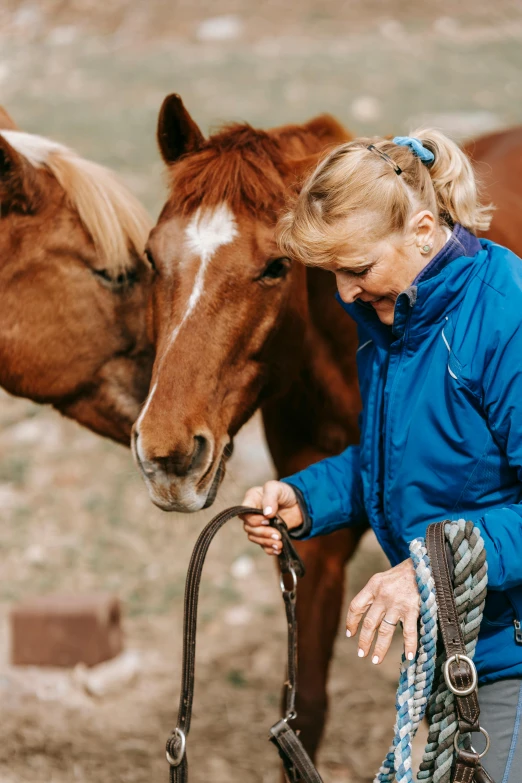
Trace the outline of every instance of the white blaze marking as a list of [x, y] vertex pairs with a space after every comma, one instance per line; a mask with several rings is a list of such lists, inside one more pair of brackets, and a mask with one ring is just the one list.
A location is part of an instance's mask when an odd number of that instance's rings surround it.
[[193, 289], [188, 300], [185, 312], [180, 322], [173, 330], [169, 343], [169, 348], [173, 344], [186, 320], [190, 317], [203, 293], [203, 286], [206, 270], [211, 259], [219, 248], [232, 242], [238, 233], [234, 216], [227, 204], [223, 203], [212, 209], [203, 210], [199, 208], [192, 217], [185, 231], [186, 245], [192, 253], [200, 256], [201, 262], [195, 278]]
[[[136, 431], [139, 437], [139, 428], [142, 421], [147, 412], [157, 387], [157, 381], [151, 390], [147, 399], [137, 420], [136, 425]], [[138, 441], [138, 450], [140, 445]], [[139, 453], [140, 459], [141, 457], [141, 453]]]
[[[188, 300], [185, 312], [180, 322], [173, 330], [167, 347], [160, 361], [159, 373], [168, 351], [176, 339], [182, 327], [194, 311], [197, 304], [203, 293], [203, 286], [206, 270], [211, 259], [219, 248], [230, 243], [238, 236], [237, 225], [233, 214], [225, 202], [212, 209], [198, 209], [194, 214], [185, 230], [185, 237], [187, 248], [194, 254], [198, 255], [201, 260], [194, 282], [193, 288]], [[136, 430], [139, 435], [139, 427], [146, 414], [157, 387], [155, 382], [136, 424]]]

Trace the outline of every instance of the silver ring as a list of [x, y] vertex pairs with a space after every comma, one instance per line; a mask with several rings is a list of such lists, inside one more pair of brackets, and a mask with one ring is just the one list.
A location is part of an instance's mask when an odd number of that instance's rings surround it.
[[[490, 747], [490, 737], [487, 731], [483, 727], [479, 726], [479, 730], [484, 736], [486, 741], [486, 745], [484, 751], [477, 755], [479, 759], [483, 758], [487, 753]], [[458, 754], [459, 750], [458, 741], [460, 737], [460, 732], [461, 731], [457, 730], [454, 739], [454, 749]], [[472, 745], [471, 750], [475, 752]]]
[[397, 627], [398, 623], [393, 623], [385, 618], [384, 619], [383, 617], [382, 622], [384, 622], [391, 626], [396, 627]]
[[176, 767], [180, 765], [183, 759], [185, 753], [186, 741], [186, 737], [183, 731], [177, 727], [174, 730], [173, 734], [179, 737], [181, 742], [180, 750], [178, 756], [175, 760], [166, 749], [166, 758], [168, 762], [172, 767]]
[[[474, 662], [467, 656], [459, 654], [456, 654], [449, 657], [445, 662], [443, 671], [445, 683], [452, 693], [458, 696], [466, 696], [472, 693], [476, 689], [478, 682], [478, 677], [476, 668]], [[460, 690], [454, 686], [449, 677], [449, 668], [451, 663], [455, 662], [459, 663], [462, 660], [467, 663], [470, 668], [472, 679], [471, 685], [467, 688]]]
[[280, 586], [282, 594], [289, 593], [294, 593], [296, 589], [297, 585], [297, 576], [295, 571], [293, 567], [289, 566], [288, 572], [292, 577], [293, 584], [291, 590], [287, 590], [284, 583], [284, 577], [283, 573], [280, 573]]

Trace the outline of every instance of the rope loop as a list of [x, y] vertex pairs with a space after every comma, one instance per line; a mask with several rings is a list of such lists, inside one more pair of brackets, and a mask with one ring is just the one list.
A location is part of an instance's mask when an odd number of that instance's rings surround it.
[[[396, 698], [396, 716], [393, 741], [373, 783], [413, 783], [412, 756], [412, 742], [423, 717], [427, 713], [429, 725], [428, 739], [417, 778], [418, 783], [450, 783], [455, 739], [458, 735], [458, 724], [453, 692], [447, 686], [444, 676], [445, 655], [443, 650], [437, 654], [438, 625], [435, 585], [424, 539], [418, 538], [410, 543], [410, 552], [420, 597], [419, 645], [416, 657], [411, 662], [402, 656], [398, 688]], [[466, 649], [466, 655], [472, 662], [483, 613], [487, 586], [487, 565], [484, 544], [479, 529], [462, 519], [445, 525], [445, 536], [453, 554], [454, 566], [453, 584], [458, 614]]]

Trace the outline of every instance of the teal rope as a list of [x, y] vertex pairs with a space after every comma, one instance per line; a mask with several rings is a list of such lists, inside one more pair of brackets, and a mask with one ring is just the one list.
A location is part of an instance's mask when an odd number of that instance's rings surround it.
[[[403, 653], [396, 699], [396, 717], [393, 742], [375, 778], [374, 783], [413, 783], [412, 758], [412, 742], [424, 714], [428, 713], [429, 731], [428, 740], [417, 780], [423, 783], [449, 783], [454, 754], [453, 743], [457, 725], [454, 697], [445, 684], [442, 669], [445, 657], [443, 653], [437, 656], [437, 611], [435, 587], [424, 540], [416, 539], [410, 543], [410, 556], [413, 562], [420, 599], [419, 643], [416, 658], [409, 663]], [[487, 587], [487, 567], [484, 543], [479, 530], [470, 522], [460, 520], [445, 525], [445, 533], [454, 557], [454, 587], [456, 604], [468, 657], [473, 658], [482, 618]]]
[[392, 745], [373, 783], [391, 783], [396, 780], [408, 782], [413, 780], [411, 766], [411, 744], [428, 705], [428, 700], [432, 687], [435, 668], [435, 657], [437, 641], [437, 609], [435, 597], [435, 587], [429, 564], [429, 560], [424, 542], [418, 538], [410, 544], [410, 554], [414, 565], [416, 581], [421, 600], [420, 607], [419, 648], [415, 659], [410, 662], [402, 655], [399, 683], [396, 699], [396, 712], [395, 733]]

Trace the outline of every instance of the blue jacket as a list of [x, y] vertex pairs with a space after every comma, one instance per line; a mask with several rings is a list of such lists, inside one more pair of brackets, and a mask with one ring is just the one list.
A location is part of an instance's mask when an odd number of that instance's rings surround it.
[[428, 524], [445, 519], [470, 519], [480, 528], [486, 544], [489, 582], [488, 598], [475, 658], [481, 683], [522, 675], [522, 645], [515, 643], [514, 618], [522, 619], [522, 261], [511, 252], [486, 240], [477, 240], [470, 235], [474, 253], [456, 257], [423, 276], [397, 298], [393, 327], [382, 324], [373, 309], [360, 302], [342, 306], [357, 321], [359, 333], [358, 370], [363, 405], [360, 446], [349, 446], [343, 453], [315, 464], [285, 480], [301, 491], [312, 524], [307, 537], [323, 534], [368, 520], [392, 566], [409, 557], [409, 541], [424, 534]]

